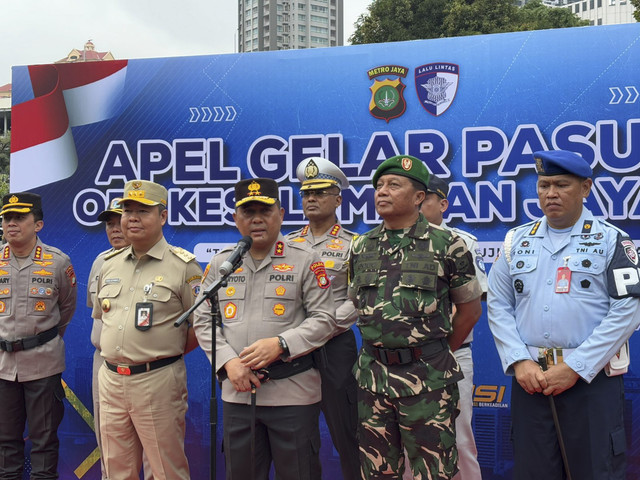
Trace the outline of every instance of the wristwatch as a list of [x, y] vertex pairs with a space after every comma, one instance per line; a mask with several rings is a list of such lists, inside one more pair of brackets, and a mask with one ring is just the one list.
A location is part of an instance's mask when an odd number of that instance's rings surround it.
[[285, 340], [282, 336], [278, 336], [278, 343], [280, 347], [281, 347], [283, 351], [282, 356], [290, 356], [290, 353], [289, 348]]

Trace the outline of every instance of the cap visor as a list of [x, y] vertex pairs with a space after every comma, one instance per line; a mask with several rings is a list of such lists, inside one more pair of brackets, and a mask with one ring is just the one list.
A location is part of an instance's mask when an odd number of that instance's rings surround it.
[[21, 213], [28, 213], [31, 211], [31, 207], [24, 207], [20, 208], [14, 207], [10, 207], [6, 208], [3, 208], [0, 212], [0, 216], [10, 212]]
[[237, 202], [236, 203], [236, 207], [237, 207], [250, 202], [258, 202], [263, 203], [269, 205], [273, 205], [276, 201], [277, 200], [271, 197], [261, 196], [255, 196], [253, 197], [247, 197]]

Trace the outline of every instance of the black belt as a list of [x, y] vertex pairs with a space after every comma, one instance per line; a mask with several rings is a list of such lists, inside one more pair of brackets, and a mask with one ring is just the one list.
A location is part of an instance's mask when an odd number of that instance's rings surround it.
[[458, 351], [460, 349], [467, 348], [471, 347], [471, 342], [467, 342], [469, 343], [465, 343], [461, 344], [459, 348], [458, 347]]
[[28, 350], [44, 344], [54, 339], [58, 334], [58, 327], [56, 326], [50, 329], [33, 336], [27, 337], [13, 341], [7, 340], [0, 340], [0, 350], [8, 352], [16, 352], [24, 350]]
[[274, 380], [287, 378], [306, 371], [312, 368], [314, 364], [311, 353], [297, 358], [289, 362], [285, 362], [278, 360], [269, 365], [268, 367], [256, 370], [255, 373], [264, 375], [260, 382], [264, 382], [268, 380]]
[[385, 365], [402, 365], [412, 363], [420, 359], [428, 358], [448, 348], [448, 343], [446, 338], [441, 338], [428, 343], [410, 347], [400, 348], [385, 348], [374, 346], [365, 342], [362, 344], [365, 351], [375, 357], [377, 361]]
[[131, 375], [151, 371], [174, 363], [180, 359], [183, 355], [179, 355], [165, 358], [142, 364], [132, 365], [112, 364], [105, 360], [105, 364], [109, 370], [110, 370], [121, 375]]

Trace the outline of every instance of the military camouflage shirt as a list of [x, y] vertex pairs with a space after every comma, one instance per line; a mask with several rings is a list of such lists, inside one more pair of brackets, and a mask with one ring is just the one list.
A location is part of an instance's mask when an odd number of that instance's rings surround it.
[[[428, 223], [421, 213], [418, 221], [394, 242], [391, 233], [381, 225], [353, 240], [351, 252], [352, 258], [349, 296], [355, 304], [359, 314], [358, 325], [363, 341], [378, 347], [397, 348], [424, 344], [446, 337], [452, 332], [451, 315], [452, 304], [469, 302], [481, 296], [482, 290], [476, 277], [472, 257], [464, 241], [457, 235]], [[386, 394], [393, 398], [409, 396], [441, 388], [462, 379], [462, 373], [452, 353], [447, 349], [427, 360], [420, 360], [409, 364], [385, 366], [364, 350], [360, 354], [356, 368], [356, 373], [360, 386], [377, 393]]]

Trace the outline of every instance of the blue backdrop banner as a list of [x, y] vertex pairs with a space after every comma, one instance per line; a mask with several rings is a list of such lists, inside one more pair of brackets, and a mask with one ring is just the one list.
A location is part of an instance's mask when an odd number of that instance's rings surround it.
[[[63, 375], [69, 400], [61, 429], [61, 479], [100, 479], [92, 427], [90, 316], [85, 297], [86, 283], [93, 257], [109, 246], [97, 216], [113, 197], [120, 196], [126, 180], [138, 178], [162, 183], [169, 189], [169, 220], [164, 232], [168, 242], [194, 252], [203, 266], [215, 252], [241, 238], [232, 221], [234, 184], [243, 177], [266, 176], [279, 181], [286, 233], [305, 224], [295, 174], [297, 165], [308, 156], [324, 156], [339, 166], [350, 179], [339, 215], [345, 227], [362, 233], [380, 222], [373, 204], [372, 173], [385, 158], [406, 153], [422, 159], [432, 173], [450, 182], [448, 223], [477, 235], [489, 269], [508, 229], [542, 215], [536, 198], [533, 150], [572, 149], [590, 161], [594, 171], [594, 188], [586, 203], [590, 210], [628, 232], [634, 240], [640, 238], [640, 98], [640, 24], [630, 24], [515, 33], [321, 49], [13, 67], [11, 191], [33, 190], [43, 195], [45, 218], [42, 240], [69, 253], [78, 275], [79, 307], [65, 337], [68, 367]], [[473, 352], [475, 362], [474, 425], [484, 479], [510, 479], [512, 464], [509, 430], [510, 379], [504, 376], [484, 315], [476, 328]], [[189, 399], [186, 446], [194, 480], [209, 478], [209, 431], [210, 365], [199, 349], [187, 356]], [[636, 375], [640, 350], [635, 334], [631, 341], [631, 368], [626, 378], [629, 478], [640, 478], [640, 445], [637, 434], [640, 411], [640, 384]], [[341, 478], [339, 464], [327, 430], [322, 426], [322, 457], [324, 478]], [[223, 457], [218, 455], [218, 478], [223, 478]], [[218, 421], [217, 443], [221, 439], [222, 421]]]

